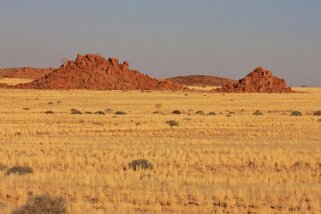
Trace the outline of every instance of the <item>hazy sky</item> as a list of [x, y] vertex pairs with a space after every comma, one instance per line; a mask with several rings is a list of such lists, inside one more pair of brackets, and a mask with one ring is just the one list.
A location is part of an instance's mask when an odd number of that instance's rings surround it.
[[130, 62], [131, 67], [155, 77], [163, 77], [187, 74], [206, 74], [229, 77], [239, 79], [260, 65], [272, 70], [275, 75], [285, 78], [290, 85], [321, 85], [321, 0], [191, 0], [40, 0], [1, 0], [0, 5], [0, 67], [39, 66], [37, 67], [58, 66], [63, 57], [74, 59], [77, 53], [100, 53], [106, 57], [113, 56]]

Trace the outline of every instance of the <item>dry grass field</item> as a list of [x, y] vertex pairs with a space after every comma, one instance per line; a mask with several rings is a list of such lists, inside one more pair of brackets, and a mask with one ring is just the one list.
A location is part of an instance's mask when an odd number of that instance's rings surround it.
[[34, 81], [33, 79], [23, 78], [0, 78], [0, 83], [4, 83], [10, 85], [16, 85], [22, 83], [20, 84], [28, 83]]
[[[321, 88], [296, 88], [302, 93], [284, 94], [216, 94], [191, 92], [91, 91], [47, 91], [25, 90], [0, 90], [0, 213], [9, 213], [25, 204], [33, 196], [48, 194], [65, 198], [69, 213], [259, 213], [321, 213], [321, 116], [313, 115], [317, 111], [321, 111]], [[152, 169], [134, 171], [128, 165], [132, 160], [146, 159], [153, 165]], [[7, 170], [14, 166], [26, 166], [32, 168], [33, 173], [22, 175], [12, 173], [8, 175]], [[170, 120], [176, 121], [178, 126], [171, 126], [165, 123]], [[290, 116], [293, 111], [300, 111], [303, 116]], [[181, 114], [171, 114], [175, 110], [179, 110]], [[257, 115], [252, 114], [258, 110]]]

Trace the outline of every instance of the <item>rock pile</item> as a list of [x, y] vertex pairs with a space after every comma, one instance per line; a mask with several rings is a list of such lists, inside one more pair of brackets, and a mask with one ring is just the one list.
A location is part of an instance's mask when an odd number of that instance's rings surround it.
[[273, 93], [292, 92], [291, 88], [287, 86], [285, 80], [277, 77], [273, 76], [271, 71], [267, 70], [262, 67], [257, 68], [242, 79], [241, 79], [236, 83], [229, 84], [223, 85], [221, 89], [216, 89], [213, 91], [219, 92], [223, 92], [227, 93], [234, 92], [242, 92], [249, 93], [247, 92], [268, 93]]
[[0, 85], [0, 87], [28, 89], [57, 89], [61, 90], [76, 89], [110, 90], [174, 90], [185, 89], [181, 86], [171, 81], [162, 81], [155, 79], [143, 74], [138, 71], [129, 69], [129, 64], [126, 60], [124, 63], [119, 63], [118, 59], [114, 58], [110, 58], [106, 59], [98, 55], [91, 54], [83, 55], [78, 54], [75, 60], [66, 61], [60, 68], [56, 69], [42, 77], [30, 83], [20, 84], [13, 86], [8, 86]]

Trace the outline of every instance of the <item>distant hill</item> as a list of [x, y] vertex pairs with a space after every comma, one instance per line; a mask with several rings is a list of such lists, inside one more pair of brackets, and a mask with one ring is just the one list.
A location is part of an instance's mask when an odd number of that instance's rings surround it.
[[180, 76], [169, 78], [166, 79], [177, 83], [181, 85], [194, 86], [222, 86], [228, 84], [232, 84], [237, 82], [236, 80], [208, 75], [188, 75], [186, 76]]

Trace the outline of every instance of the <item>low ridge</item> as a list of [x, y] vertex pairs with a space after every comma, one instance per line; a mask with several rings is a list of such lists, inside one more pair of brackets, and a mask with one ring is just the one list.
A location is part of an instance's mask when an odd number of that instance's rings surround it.
[[176, 76], [178, 77], [167, 78], [167, 79], [182, 85], [193, 86], [222, 86], [228, 84], [235, 83], [238, 81], [230, 79], [208, 75], [188, 75], [186, 76]]

